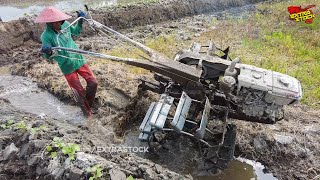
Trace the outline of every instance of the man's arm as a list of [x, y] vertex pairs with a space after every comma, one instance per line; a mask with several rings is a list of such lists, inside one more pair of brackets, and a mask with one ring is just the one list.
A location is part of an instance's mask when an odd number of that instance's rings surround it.
[[78, 22], [77, 21], [76, 25], [70, 27], [70, 31], [72, 35], [78, 36], [82, 31], [82, 23]]
[[[84, 19], [80, 19], [75, 26], [71, 26], [70, 28], [71, 34], [76, 35], [74, 36], [78, 36], [82, 31], [82, 25], [84, 21]], [[77, 16], [80, 17], [86, 18], [86, 14], [80, 10], [79, 11], [75, 11], [77, 12]]]

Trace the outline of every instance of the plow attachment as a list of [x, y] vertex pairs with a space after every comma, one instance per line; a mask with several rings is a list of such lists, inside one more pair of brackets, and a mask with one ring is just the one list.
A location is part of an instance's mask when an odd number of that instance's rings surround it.
[[147, 142], [152, 153], [157, 153], [162, 150], [170, 150], [166, 146], [166, 142], [170, 140], [170, 136], [184, 136], [191, 139], [195, 143], [199, 143], [199, 150], [202, 157], [200, 162], [201, 164], [199, 171], [206, 174], [215, 173], [217, 169], [223, 169], [227, 167], [229, 161], [233, 159], [235, 147], [236, 130], [235, 126], [228, 123], [227, 118], [227, 113], [226, 113], [221, 127], [209, 125], [209, 122], [220, 121], [217, 119], [208, 119], [213, 117], [211, 113], [213, 109], [208, 98], [203, 102], [191, 98], [183, 91], [180, 98], [175, 98], [163, 93], [158, 102], [152, 102], [148, 109], [146, 114], [139, 128], [140, 131], [139, 140], [143, 142]]
[[[175, 99], [172, 97], [165, 94], [162, 94], [158, 102], [153, 102], [150, 106], [142, 123], [139, 128], [141, 132], [138, 138], [142, 141], [148, 141], [149, 138], [152, 132], [159, 131], [173, 131], [199, 139], [200, 141], [209, 146], [211, 145], [203, 140], [206, 129], [211, 108], [210, 103], [208, 99], [206, 100], [205, 105], [202, 111], [203, 111], [202, 117], [198, 127], [194, 132], [188, 131], [184, 131], [184, 125], [187, 123], [194, 125], [195, 127], [199, 124], [197, 122], [187, 119], [192, 102], [201, 103], [197, 101], [192, 99], [183, 91], [181, 98], [176, 100], [178, 104], [174, 103]], [[175, 109], [175, 113], [171, 116], [169, 113], [171, 109]]]
[[[174, 61], [142, 44], [133, 40], [118, 32], [92, 19], [85, 19], [93, 30], [103, 35], [111, 34], [143, 51], [148, 56], [145, 60], [130, 58], [123, 58], [94, 52], [58, 47], [53, 48], [56, 52], [65, 51], [93, 56], [99, 58], [119, 62], [153, 71], [156, 83], [142, 80], [139, 88], [144, 91], [149, 90], [160, 94], [159, 101], [151, 103], [139, 128], [139, 140], [148, 143], [152, 151], [156, 153], [163, 144], [167, 140], [168, 135], [173, 135], [190, 137], [195, 143], [199, 143], [200, 151], [204, 161], [202, 169], [208, 171], [215, 168], [223, 169], [232, 158], [235, 146], [236, 127], [227, 119], [231, 118], [254, 122], [269, 124], [275, 123], [283, 118], [283, 106], [296, 103], [303, 97], [300, 82], [296, 79], [290, 76], [276, 72], [241, 63], [239, 58], [231, 59], [228, 54], [229, 47], [223, 50], [216, 47], [212, 42], [205, 46], [195, 43], [189, 49], [177, 54]], [[218, 56], [216, 51], [220, 51], [223, 55]], [[80, 19], [75, 20], [70, 26]], [[53, 57], [58, 54], [54, 52]]]

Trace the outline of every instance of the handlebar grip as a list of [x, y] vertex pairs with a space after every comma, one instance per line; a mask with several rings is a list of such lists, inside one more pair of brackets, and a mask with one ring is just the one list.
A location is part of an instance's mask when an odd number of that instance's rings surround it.
[[88, 4], [83, 5], [85, 6], [87, 12], [88, 10], [89, 12], [89, 9], [87, 5]]

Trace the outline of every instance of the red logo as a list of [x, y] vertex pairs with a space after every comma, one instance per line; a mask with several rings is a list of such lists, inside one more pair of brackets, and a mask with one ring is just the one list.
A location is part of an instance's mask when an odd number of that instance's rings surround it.
[[310, 24], [313, 22], [313, 18], [315, 18], [315, 14], [310, 10], [308, 9], [315, 7], [315, 5], [310, 5], [305, 8], [301, 8], [301, 6], [292, 6], [288, 7], [288, 11], [290, 14], [290, 19], [295, 21], [298, 22], [304, 21], [305, 23]]

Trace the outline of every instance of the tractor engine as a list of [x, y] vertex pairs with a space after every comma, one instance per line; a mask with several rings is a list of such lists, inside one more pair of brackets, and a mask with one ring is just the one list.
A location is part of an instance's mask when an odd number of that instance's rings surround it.
[[[232, 68], [233, 64], [231, 64], [226, 70], [225, 74], [220, 83], [220, 89], [224, 91], [227, 96], [236, 101], [237, 107], [237, 111], [246, 115], [246, 116], [258, 118], [264, 121], [269, 121], [269, 123], [273, 123], [283, 118], [283, 106], [296, 103], [302, 98], [301, 84], [296, 78], [280, 73], [244, 64], [238, 64], [238, 68]], [[230, 87], [229, 93], [226, 87]]]

